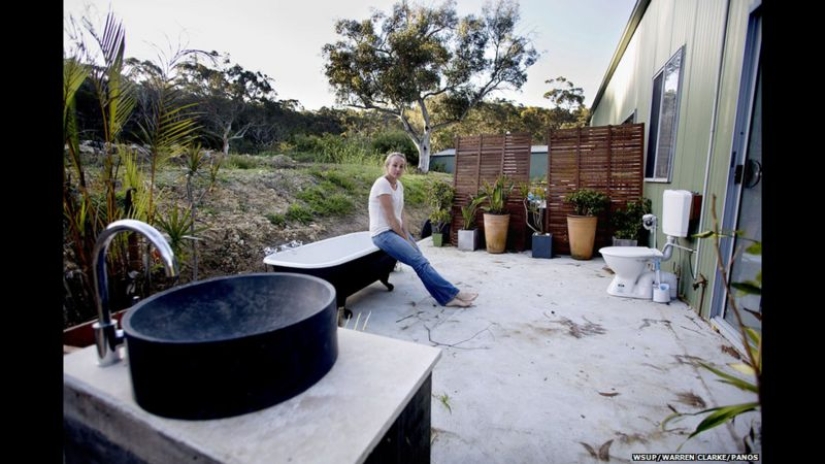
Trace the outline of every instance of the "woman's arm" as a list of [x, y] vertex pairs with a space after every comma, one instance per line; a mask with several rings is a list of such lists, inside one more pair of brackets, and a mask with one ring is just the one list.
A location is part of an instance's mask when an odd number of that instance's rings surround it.
[[408, 239], [411, 235], [411, 233], [408, 226], [409, 222], [408, 219], [409, 219], [405, 211], [403, 209], [402, 212], [402, 228], [404, 232], [403, 238]]
[[380, 203], [382, 212], [387, 219], [387, 221], [394, 232], [403, 238], [407, 240], [406, 227], [399, 222], [394, 213], [393, 208], [391, 195], [387, 194], [382, 194], [377, 197]]

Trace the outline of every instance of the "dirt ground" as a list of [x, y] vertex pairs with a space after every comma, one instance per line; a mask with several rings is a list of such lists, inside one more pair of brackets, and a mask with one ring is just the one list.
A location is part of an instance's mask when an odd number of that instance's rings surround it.
[[[222, 172], [223, 179], [214, 190], [204, 197], [201, 216], [209, 227], [199, 244], [198, 280], [209, 277], [265, 271], [263, 260], [266, 248], [297, 240], [305, 244], [346, 233], [368, 230], [369, 222], [366, 197], [354, 199], [356, 206], [355, 212], [343, 217], [314, 217], [310, 223], [288, 222], [281, 226], [272, 224], [266, 215], [270, 213], [283, 213], [295, 200], [294, 193], [299, 187], [313, 181], [311, 176], [296, 168], [270, 168], [272, 169], [228, 170]], [[407, 205], [406, 212], [411, 222], [411, 231], [418, 237], [429, 212], [426, 206]]]

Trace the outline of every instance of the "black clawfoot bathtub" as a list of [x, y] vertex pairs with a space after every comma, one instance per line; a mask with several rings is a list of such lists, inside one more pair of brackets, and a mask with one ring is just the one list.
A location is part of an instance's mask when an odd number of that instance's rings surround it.
[[389, 282], [389, 274], [395, 267], [397, 261], [373, 244], [368, 231], [362, 231], [343, 235], [322, 240], [291, 249], [271, 254], [263, 258], [267, 270], [278, 272], [287, 272], [312, 275], [323, 279], [331, 283], [336, 291], [338, 308], [344, 308], [345, 317], [350, 317], [352, 313], [346, 307], [346, 298], [376, 281], [380, 281], [391, 292], [394, 287]]

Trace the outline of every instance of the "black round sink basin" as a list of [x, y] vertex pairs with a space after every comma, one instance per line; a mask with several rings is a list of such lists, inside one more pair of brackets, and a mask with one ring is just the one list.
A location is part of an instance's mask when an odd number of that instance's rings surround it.
[[214, 278], [172, 288], [139, 302], [125, 314], [122, 321], [135, 400], [146, 411], [160, 416], [183, 419], [215, 419], [247, 413], [269, 407], [301, 393], [317, 382], [332, 368], [338, 354], [336, 293], [332, 285], [318, 277], [288, 273], [263, 273]]

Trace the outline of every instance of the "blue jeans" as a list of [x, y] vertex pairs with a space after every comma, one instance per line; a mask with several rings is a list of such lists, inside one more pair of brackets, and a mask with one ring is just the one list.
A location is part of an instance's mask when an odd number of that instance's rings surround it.
[[372, 237], [373, 244], [397, 260], [412, 267], [428, 291], [441, 306], [454, 299], [459, 292], [459, 289], [443, 278], [431, 265], [419, 249], [410, 234], [410, 241], [404, 239], [393, 231], [389, 230]]

